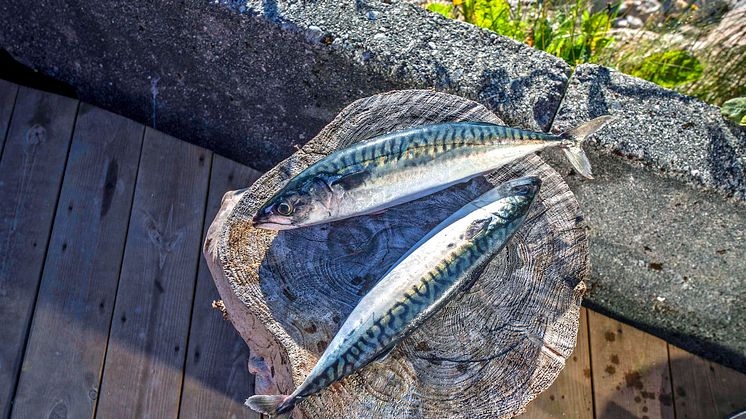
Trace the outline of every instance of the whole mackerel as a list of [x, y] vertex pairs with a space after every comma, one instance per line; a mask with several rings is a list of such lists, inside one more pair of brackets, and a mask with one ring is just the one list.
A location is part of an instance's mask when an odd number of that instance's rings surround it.
[[510, 162], [548, 147], [561, 147], [576, 170], [586, 177], [592, 178], [590, 164], [580, 146], [584, 140], [611, 120], [611, 116], [602, 116], [559, 135], [528, 131], [482, 122], [459, 122], [420, 126], [379, 136], [332, 153], [294, 177], [259, 209], [252, 221], [256, 227], [275, 230], [289, 229], [334, 221], [360, 215], [375, 213], [398, 204], [414, 200], [496, 169]]
[[247, 400], [247, 405], [257, 412], [273, 415], [289, 412], [297, 403], [371, 363], [386, 356], [393, 347], [455, 296], [472, 283], [470, 273], [502, 248], [523, 223], [532, 203], [540, 188], [541, 182], [538, 177], [525, 177], [507, 182], [489, 191], [460, 209], [433, 229], [400, 258], [376, 285], [360, 300], [302, 384], [291, 395], [254, 395]]

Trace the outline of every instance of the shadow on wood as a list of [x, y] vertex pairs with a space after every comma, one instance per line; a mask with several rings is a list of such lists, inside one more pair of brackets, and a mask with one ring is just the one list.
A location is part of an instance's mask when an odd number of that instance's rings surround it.
[[345, 416], [486, 417], [511, 416], [521, 412], [526, 404], [551, 384], [574, 349], [584, 279], [588, 273], [587, 237], [576, 200], [560, 176], [537, 156], [528, 157], [498, 171], [424, 198], [392, 208], [383, 214], [354, 218], [329, 224], [278, 233], [251, 228], [251, 217], [259, 206], [293, 176], [331, 152], [382, 133], [423, 124], [462, 120], [502, 122], [480, 104], [454, 96], [430, 91], [400, 91], [371, 97], [354, 102], [302, 149], [260, 178], [250, 189], [228, 193], [205, 241], [205, 255], [233, 324], [252, 349], [251, 369], [257, 374], [256, 393], [290, 393], [304, 379], [353, 307], [403, 253], [437, 223], [494, 185], [519, 176], [538, 175], [543, 179], [543, 187], [526, 223], [506, 247], [481, 270], [474, 287], [451, 302], [402, 342], [385, 362], [369, 366], [298, 405], [294, 416], [324, 417]]

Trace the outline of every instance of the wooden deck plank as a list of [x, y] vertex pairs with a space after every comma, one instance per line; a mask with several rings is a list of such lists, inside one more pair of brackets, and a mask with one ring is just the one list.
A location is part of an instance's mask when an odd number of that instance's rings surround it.
[[[186, 362], [184, 387], [181, 400], [180, 418], [223, 418], [227, 417], [256, 418], [261, 417], [243, 405], [246, 398], [253, 394], [254, 378], [247, 370], [249, 352], [248, 347], [228, 321], [224, 320], [219, 312], [211, 307], [211, 302], [220, 298], [204, 258], [200, 258], [199, 272], [195, 296]], [[208, 201], [203, 236], [219, 209], [222, 197], [228, 191], [248, 187], [260, 176], [260, 172], [234, 162], [219, 155], [214, 155]]]
[[3, 150], [7, 132], [15, 102], [18, 90], [18, 86], [12, 83], [0, 79], [0, 156], [2, 156], [2, 150]]
[[665, 341], [595, 312], [589, 311], [590, 342], [595, 414], [599, 418], [674, 418], [673, 396], [671, 390], [667, 345]]
[[738, 410], [746, 409], [746, 375], [718, 364], [709, 361], [669, 344], [672, 380], [675, 397], [676, 414], [678, 419], [693, 419], [724, 418]]
[[197, 270], [210, 170], [211, 152], [164, 135], [148, 128], [146, 131], [113, 318], [96, 416], [100, 418], [174, 418], [178, 412], [187, 337]]
[[593, 400], [591, 374], [591, 365], [588, 333], [587, 310], [582, 308], [580, 314], [580, 322], [575, 350], [572, 355], [567, 361], [565, 367], [551, 387], [541, 394], [531, 403], [527, 406], [527, 410], [523, 417], [528, 418], [564, 418], [593, 419]]
[[19, 90], [0, 165], [0, 263], [0, 351], [0, 407], [3, 418], [9, 415], [30, 321], [36, 297], [73, 128], [78, 101], [22, 87]]
[[144, 128], [133, 121], [86, 104], [81, 104], [78, 115], [41, 283], [12, 413], [13, 418], [65, 417], [76, 418], [92, 417], [97, 396], [126, 235]]

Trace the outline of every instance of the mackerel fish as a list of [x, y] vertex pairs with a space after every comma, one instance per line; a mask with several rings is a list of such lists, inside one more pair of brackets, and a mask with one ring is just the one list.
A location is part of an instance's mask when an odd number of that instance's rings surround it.
[[590, 163], [580, 146], [583, 141], [611, 120], [612, 116], [602, 116], [573, 129], [558, 135], [523, 130], [482, 122], [458, 122], [420, 126], [375, 137], [335, 152], [310, 166], [293, 178], [258, 210], [252, 220], [255, 227], [273, 230], [284, 230], [330, 222], [355, 216], [380, 212], [390, 207], [425, 196], [491, 171], [520, 158], [549, 147], [561, 147], [576, 170], [587, 178], [592, 178]]
[[542, 182], [536, 177], [526, 177], [509, 181], [489, 191], [460, 209], [437, 226], [403, 255], [383, 277], [358, 303], [304, 381], [289, 395], [254, 395], [245, 403], [255, 411], [270, 415], [280, 415], [291, 411], [297, 403], [371, 363], [382, 359], [402, 340], [455, 296], [473, 284], [472, 272], [503, 247], [523, 223]]

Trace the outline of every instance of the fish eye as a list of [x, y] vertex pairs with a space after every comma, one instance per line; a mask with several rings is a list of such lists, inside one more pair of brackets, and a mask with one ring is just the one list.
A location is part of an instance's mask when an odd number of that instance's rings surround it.
[[284, 216], [288, 216], [292, 214], [293, 210], [293, 206], [288, 202], [284, 201], [278, 204], [276, 208], [277, 213]]

